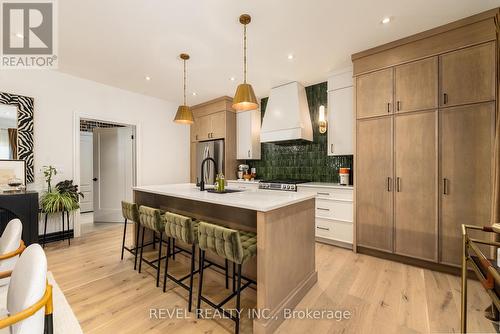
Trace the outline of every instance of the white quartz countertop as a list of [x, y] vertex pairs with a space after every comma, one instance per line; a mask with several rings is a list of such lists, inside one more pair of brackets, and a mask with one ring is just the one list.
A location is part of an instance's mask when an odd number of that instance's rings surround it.
[[341, 185], [338, 183], [317, 182], [306, 182], [308, 183], [303, 183], [296, 185], [299, 187], [318, 187], [331, 188], [350, 189], [351, 189], [352, 191], [353, 187], [352, 185], [347, 186]]
[[[205, 191], [201, 192], [194, 184], [168, 184], [166, 185], [155, 185], [134, 187], [133, 190], [185, 199], [210, 203], [240, 208], [265, 212], [308, 200], [314, 199], [316, 194], [307, 192], [293, 192], [266, 190], [246, 190], [238, 192], [221, 194], [211, 193]], [[231, 187], [226, 187], [229, 189], [236, 189]]]

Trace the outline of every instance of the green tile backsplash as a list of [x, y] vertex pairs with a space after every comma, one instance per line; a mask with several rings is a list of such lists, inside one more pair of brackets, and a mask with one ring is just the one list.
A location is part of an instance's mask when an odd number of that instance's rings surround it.
[[[304, 179], [316, 182], [339, 182], [338, 170], [341, 166], [351, 168], [351, 184], [353, 179], [352, 172], [353, 156], [327, 156], [327, 136], [328, 132], [324, 134], [319, 134], [318, 123], [319, 106], [323, 105], [327, 108], [327, 83], [326, 82], [306, 87], [306, 91], [313, 129], [313, 142], [300, 142], [296, 141], [284, 144], [266, 143], [261, 144], [261, 160], [248, 160], [247, 163], [252, 167], [257, 168], [257, 174], [259, 179], [272, 179], [281, 178]], [[261, 115], [264, 116], [268, 98], [261, 99]]]

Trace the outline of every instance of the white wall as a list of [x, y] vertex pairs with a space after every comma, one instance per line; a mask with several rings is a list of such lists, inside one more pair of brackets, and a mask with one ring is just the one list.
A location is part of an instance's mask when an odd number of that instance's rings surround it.
[[[176, 104], [119, 89], [54, 71], [46, 70], [1, 70], [0, 75], [0, 91], [33, 97], [35, 105], [34, 116], [34, 145], [35, 183], [30, 186], [31, 189], [40, 190], [44, 188], [44, 179], [40, 169], [45, 165], [54, 165], [59, 171], [55, 182], [65, 179], [78, 179], [73, 166], [75, 138], [79, 138], [79, 132], [75, 135], [75, 115], [86, 115], [109, 121], [113, 120], [137, 125], [137, 144], [138, 168], [137, 183], [140, 185], [185, 182], [189, 181], [189, 126], [172, 123], [177, 108]], [[49, 230], [59, 229], [60, 223], [51, 226]]]

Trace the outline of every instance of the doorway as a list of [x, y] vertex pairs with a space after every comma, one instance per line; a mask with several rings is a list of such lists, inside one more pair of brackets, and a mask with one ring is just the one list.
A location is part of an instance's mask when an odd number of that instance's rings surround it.
[[134, 125], [123, 124], [83, 118], [80, 121], [80, 189], [84, 196], [80, 204], [80, 214], [81, 234], [108, 225], [104, 223], [119, 223], [123, 221], [121, 210], [121, 200], [132, 201], [132, 187], [136, 185], [136, 151], [135, 136], [136, 130]]

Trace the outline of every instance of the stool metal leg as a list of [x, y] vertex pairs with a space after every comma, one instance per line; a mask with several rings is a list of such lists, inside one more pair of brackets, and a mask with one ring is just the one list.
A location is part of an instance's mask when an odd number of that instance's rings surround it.
[[[139, 247], [139, 243], [140, 227], [139, 223], [136, 223], [136, 236], [135, 249], [134, 270], [136, 270], [137, 266], [137, 260]], [[122, 252], [123, 254], [123, 251]]]
[[153, 239], [153, 249], [156, 249], [156, 240], [157, 240], [156, 236], [156, 232], [154, 231], [152, 231]]
[[44, 226], [44, 233], [43, 248], [45, 247], [46, 241], [47, 224], [48, 217], [48, 213], [45, 213]]
[[173, 241], [172, 246], [172, 252], [173, 250], [172, 255], [172, 259], [175, 260], [175, 252], [176, 254], [175, 249], [175, 238], [172, 238]]
[[121, 260], [123, 260], [124, 254], [125, 243], [126, 235], [127, 224], [127, 220], [125, 217], [124, 223], [124, 227], [122, 243], [121, 256]]
[[203, 270], [204, 266], [205, 252], [200, 249], [199, 264], [199, 282], [198, 291], [197, 308], [196, 317], [199, 318], [199, 312], [201, 304], [202, 289], [203, 279]]
[[161, 255], [163, 238], [163, 234], [164, 233], [160, 232], [159, 245], [158, 250], [159, 248], [158, 257], [157, 270], [156, 287], [159, 287], [160, 272], [161, 266]]
[[139, 265], [139, 273], [141, 273], [142, 264], [143, 254], [144, 243], [145, 231], [145, 227], [143, 227], [142, 230], [141, 248], [140, 254]]
[[225, 288], [227, 289], [229, 288], [228, 275], [228, 270], [229, 272], [228, 265], [228, 261], [229, 260], [225, 259]]
[[67, 216], [67, 220], [68, 234], [68, 244], [70, 247], [71, 242], [70, 229], [70, 218], [69, 211], [66, 212]]
[[190, 277], [189, 292], [189, 296], [188, 311], [191, 312], [192, 308], [192, 303], [193, 283], [193, 279], [195, 268], [195, 245], [194, 242], [191, 248], [191, 258]]
[[241, 285], [241, 273], [242, 265], [238, 263], [238, 276], [236, 301], [236, 307], [237, 313], [236, 317], [235, 334], [239, 334], [240, 324], [240, 312], [241, 308], [240, 305]]
[[236, 266], [234, 262], [233, 263], [233, 267], [232, 284], [232, 289], [234, 293], [236, 290], [236, 279], [235, 281], [236, 273]]
[[167, 291], [166, 290], [167, 276], [168, 270], [168, 266], [170, 254], [171, 248], [171, 238], [169, 237], [167, 237], [167, 254], [165, 260], [164, 280], [163, 283], [163, 292]]

